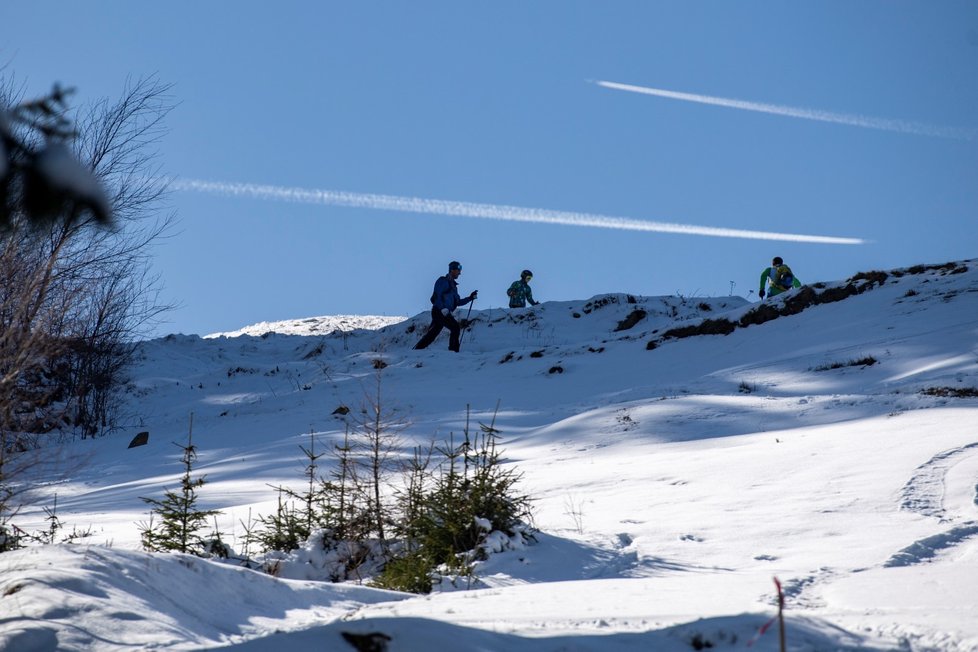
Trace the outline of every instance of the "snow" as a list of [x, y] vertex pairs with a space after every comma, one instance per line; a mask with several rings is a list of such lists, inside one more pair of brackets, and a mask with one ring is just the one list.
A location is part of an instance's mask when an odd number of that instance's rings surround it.
[[[904, 270], [854, 296], [724, 334], [663, 339], [666, 330], [710, 319], [737, 320], [757, 307], [740, 298], [642, 297], [617, 294], [514, 310], [473, 310], [460, 355], [448, 352], [445, 333], [426, 351], [411, 350], [428, 323], [427, 310], [412, 318], [319, 318], [259, 324], [233, 335], [171, 336], [143, 343], [126, 408], [133, 420], [123, 433], [66, 445], [64, 459], [85, 459], [76, 469], [38, 476], [34, 500], [14, 521], [23, 529], [44, 529], [44, 510], [57, 497], [58, 514], [69, 529], [91, 527], [94, 535], [75, 544], [37, 546], [0, 555], [0, 650], [236, 649], [254, 651], [354, 649], [342, 635], [382, 633], [388, 650], [640, 650], [741, 649], [778, 650], [777, 624], [758, 638], [759, 628], [776, 614], [775, 576], [784, 584], [787, 643], [790, 650], [978, 650], [978, 398], [922, 394], [928, 388], [978, 389], [978, 259], [947, 266]], [[241, 522], [274, 509], [277, 485], [302, 486], [303, 446], [312, 434], [325, 445], [341, 438], [347, 422], [334, 408], [358, 409], [375, 386], [378, 360], [386, 362], [381, 374], [386, 405], [406, 420], [405, 447], [461, 432], [470, 405], [472, 422], [496, 420], [506, 461], [524, 475], [520, 487], [533, 497], [537, 543], [493, 554], [478, 566], [472, 588], [418, 596], [317, 580], [315, 549], [283, 575], [314, 579], [285, 579], [192, 556], [140, 552], [137, 523], [149, 517], [141, 496], [159, 496], [181, 476], [180, 451], [192, 413], [203, 509], [220, 509], [219, 525], [233, 547], [243, 534]], [[149, 430], [148, 445], [127, 450], [132, 434]], [[638, 309], [647, 314], [629, 329], [615, 330]], [[795, 290], [768, 303], [779, 307], [799, 293]], [[825, 284], [819, 291], [847, 286], [840, 281]]]

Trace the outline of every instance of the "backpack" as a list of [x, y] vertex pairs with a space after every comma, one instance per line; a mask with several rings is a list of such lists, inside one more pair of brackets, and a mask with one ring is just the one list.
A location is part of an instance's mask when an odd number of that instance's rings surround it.
[[786, 265], [783, 264], [772, 269], [772, 280], [773, 284], [783, 290], [789, 290], [793, 287], [794, 278], [791, 269]]

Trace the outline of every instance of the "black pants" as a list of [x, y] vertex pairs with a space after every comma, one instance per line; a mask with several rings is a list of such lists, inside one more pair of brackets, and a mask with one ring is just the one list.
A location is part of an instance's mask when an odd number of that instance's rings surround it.
[[440, 309], [432, 308], [431, 313], [432, 320], [429, 328], [420, 341], [416, 344], [415, 349], [424, 349], [434, 341], [443, 328], [448, 328], [450, 332], [449, 347], [451, 351], [458, 352], [460, 348], [460, 326], [450, 311], [448, 315], [442, 315]]

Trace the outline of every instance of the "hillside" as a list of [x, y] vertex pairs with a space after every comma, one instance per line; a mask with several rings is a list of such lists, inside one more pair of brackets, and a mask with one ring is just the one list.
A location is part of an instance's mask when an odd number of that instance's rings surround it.
[[[339, 332], [319, 318], [286, 322], [259, 324], [236, 337], [175, 335], [142, 343], [119, 434], [66, 446], [65, 458], [85, 463], [69, 473], [39, 477], [35, 501], [16, 521], [24, 529], [44, 528], [44, 507], [57, 498], [58, 515], [69, 527], [92, 528], [91, 546], [55, 546], [0, 555], [0, 605], [0, 649], [124, 649], [120, 630], [144, 647], [181, 650], [232, 645], [246, 650], [318, 649], [341, 629], [384, 632], [394, 637], [389, 649], [620, 650], [741, 649], [773, 612], [773, 576], [785, 585], [790, 649], [978, 650], [978, 563], [978, 260], [867, 273], [798, 290], [759, 305], [737, 297], [648, 297], [613, 294], [516, 310], [472, 309], [459, 355], [448, 352], [445, 333], [425, 352], [411, 349], [428, 323], [427, 312], [388, 325], [352, 320]], [[283, 581], [196, 559], [179, 563], [138, 552], [138, 523], [148, 516], [140, 497], [159, 495], [179, 478], [179, 448], [191, 420], [207, 485], [200, 491], [204, 508], [221, 509], [220, 528], [238, 538], [250, 514], [271, 512], [276, 496], [270, 485], [302, 483], [301, 445], [313, 432], [323, 443], [338, 442], [350, 421], [335, 408], [357, 409], [374, 398], [380, 386], [385, 407], [406, 421], [404, 448], [462, 431], [469, 405], [473, 421], [496, 420], [508, 461], [523, 473], [523, 486], [535, 499], [536, 546], [493, 556], [478, 568], [477, 590], [414, 597], [358, 587], [323, 585], [307, 565]], [[777, 650], [777, 633], [767, 633], [752, 649]], [[149, 445], [126, 449], [131, 436], [148, 430]]]

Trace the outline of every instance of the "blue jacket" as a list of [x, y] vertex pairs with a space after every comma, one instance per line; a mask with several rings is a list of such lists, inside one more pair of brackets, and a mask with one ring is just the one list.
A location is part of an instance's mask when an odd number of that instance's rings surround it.
[[450, 312], [455, 310], [459, 306], [469, 303], [473, 299], [470, 297], [460, 298], [457, 289], [457, 282], [447, 275], [437, 279], [434, 285], [434, 289], [431, 297], [431, 301], [434, 308], [441, 310], [447, 308]]

